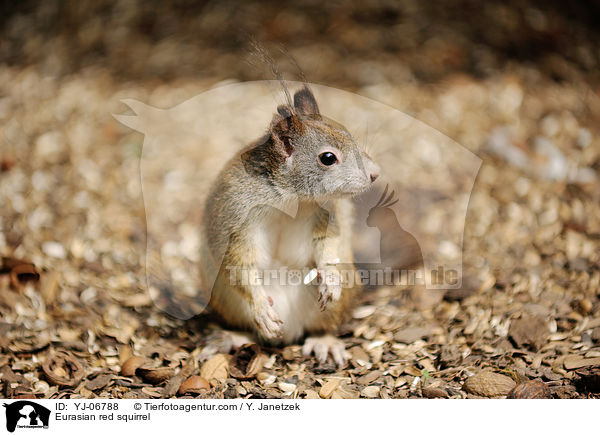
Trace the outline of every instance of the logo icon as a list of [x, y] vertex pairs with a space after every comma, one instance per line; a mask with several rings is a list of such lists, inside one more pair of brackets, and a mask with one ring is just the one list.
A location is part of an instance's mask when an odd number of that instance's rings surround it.
[[6, 427], [9, 432], [14, 432], [16, 428], [48, 428], [51, 411], [43, 406], [37, 403], [30, 401], [23, 400], [8, 404], [4, 404], [6, 416]]

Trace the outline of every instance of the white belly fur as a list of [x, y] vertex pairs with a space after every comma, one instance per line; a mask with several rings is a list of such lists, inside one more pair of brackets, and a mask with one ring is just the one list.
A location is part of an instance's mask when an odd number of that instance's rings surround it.
[[[303, 271], [314, 266], [313, 239], [312, 241], [313, 214], [299, 212], [295, 219], [279, 211], [274, 211], [256, 230], [254, 237], [259, 256], [258, 267], [261, 272], [272, 270], [274, 274], [268, 285], [264, 285], [265, 292], [273, 301], [273, 306], [283, 322], [283, 341], [288, 342], [295, 341], [303, 335], [306, 328], [313, 320], [306, 313], [320, 313], [317, 301], [317, 286], [303, 284]], [[296, 270], [299, 274], [290, 279], [290, 273], [284, 273], [284, 282], [280, 281], [281, 267], [288, 272]]]

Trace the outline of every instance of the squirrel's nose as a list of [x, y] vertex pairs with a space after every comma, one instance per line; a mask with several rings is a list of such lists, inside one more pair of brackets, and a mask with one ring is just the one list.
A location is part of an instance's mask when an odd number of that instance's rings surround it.
[[379, 177], [380, 173], [380, 169], [379, 165], [378, 165], [367, 157], [365, 160], [365, 164], [364, 171], [365, 175], [369, 175], [370, 183], [376, 182], [374, 181]]

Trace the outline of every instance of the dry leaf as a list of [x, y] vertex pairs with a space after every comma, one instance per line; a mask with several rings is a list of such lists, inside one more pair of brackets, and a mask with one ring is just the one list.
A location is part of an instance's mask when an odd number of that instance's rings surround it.
[[107, 386], [111, 381], [112, 379], [112, 375], [108, 374], [101, 374], [92, 380], [88, 380], [85, 385], [86, 388], [92, 391], [98, 390], [103, 388]]
[[382, 372], [378, 370], [374, 370], [363, 376], [359, 378], [358, 378], [356, 382], [361, 385], [368, 385], [370, 384], [382, 375]]
[[368, 398], [379, 398], [380, 396], [380, 387], [378, 386], [366, 386], [361, 392], [361, 396]]
[[202, 366], [200, 372], [200, 376], [210, 381], [215, 380], [221, 382], [226, 380], [228, 376], [228, 360], [224, 354], [216, 354], [205, 362]]
[[55, 301], [58, 288], [60, 274], [56, 271], [51, 271], [43, 276], [41, 282], [40, 293], [45, 304], [50, 305]]
[[407, 328], [397, 332], [394, 336], [395, 340], [401, 343], [411, 344], [417, 340], [428, 336], [431, 332], [430, 328], [413, 327], [411, 328]]
[[572, 370], [592, 366], [600, 366], [600, 357], [590, 358], [584, 358], [580, 356], [575, 356], [571, 357], [567, 357], [564, 361], [564, 367], [568, 370]]
[[522, 348], [530, 347], [534, 350], [538, 350], [547, 340], [549, 333], [548, 327], [545, 321], [539, 317], [527, 315], [523, 315], [520, 319], [513, 320], [510, 325], [509, 334], [511, 338], [515, 343], [517, 347]]

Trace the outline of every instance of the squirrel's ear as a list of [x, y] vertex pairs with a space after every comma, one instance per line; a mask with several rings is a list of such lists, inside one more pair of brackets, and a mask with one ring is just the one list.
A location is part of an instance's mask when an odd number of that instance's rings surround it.
[[319, 115], [319, 109], [316, 100], [314, 96], [308, 87], [305, 87], [294, 94], [294, 107], [300, 115]]
[[277, 111], [284, 119], [292, 117], [293, 113], [292, 109], [290, 106], [286, 105], [281, 105], [277, 107]]
[[293, 113], [292, 108], [286, 105], [280, 105], [277, 109], [278, 113], [274, 117], [270, 129], [270, 133], [273, 140], [280, 147], [287, 157], [291, 156], [294, 150], [292, 139], [295, 133], [301, 130], [301, 125], [297, 116]]

